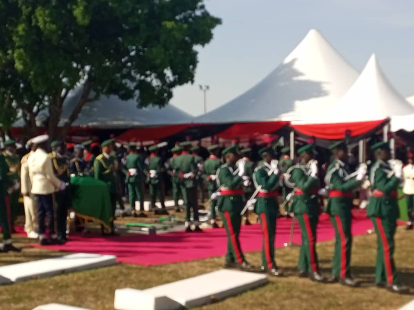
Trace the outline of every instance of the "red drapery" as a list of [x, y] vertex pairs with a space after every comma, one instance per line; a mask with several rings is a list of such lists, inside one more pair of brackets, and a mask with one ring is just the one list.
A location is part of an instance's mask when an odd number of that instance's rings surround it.
[[291, 124], [291, 127], [301, 134], [308, 136], [312, 136], [320, 139], [333, 140], [344, 139], [346, 131], [349, 131], [351, 137], [356, 137], [360, 135], [365, 134], [376, 129], [381, 127], [387, 120], [377, 120], [379, 121], [356, 122], [342, 123], [320, 124], [311, 124], [301, 125]]
[[268, 122], [246, 123], [242, 123], [233, 125], [217, 135], [217, 137], [225, 139], [232, 139], [237, 137], [241, 139], [252, 139], [258, 136], [263, 135], [270, 134], [275, 132], [284, 126], [288, 124], [288, 122], [280, 121], [276, 121], [272, 122]]
[[141, 141], [150, 141], [148, 140], [154, 141], [162, 139], [180, 132], [189, 127], [191, 125], [185, 124], [178, 125], [172, 125], [151, 127], [137, 128], [131, 129], [121, 134], [116, 139], [120, 141], [127, 142], [132, 140]]

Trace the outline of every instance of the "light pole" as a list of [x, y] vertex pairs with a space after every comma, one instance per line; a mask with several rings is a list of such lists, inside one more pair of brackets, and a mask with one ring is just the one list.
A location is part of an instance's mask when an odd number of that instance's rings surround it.
[[204, 114], [208, 113], [207, 112], [207, 91], [209, 91], [210, 87], [207, 85], [199, 85], [201, 91], [203, 91], [204, 95]]

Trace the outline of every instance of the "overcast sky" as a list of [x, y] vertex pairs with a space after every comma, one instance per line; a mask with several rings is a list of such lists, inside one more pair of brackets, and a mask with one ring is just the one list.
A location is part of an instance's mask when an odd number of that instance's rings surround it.
[[383, 70], [392, 83], [405, 97], [414, 94], [414, 0], [229, 0], [206, 0], [207, 7], [212, 14], [221, 18], [224, 23], [215, 30], [213, 42], [200, 51], [195, 83], [178, 88], [174, 93], [173, 104], [193, 115], [203, 114], [203, 95], [199, 88], [199, 83], [211, 86], [206, 99], [209, 111], [231, 100], [253, 86], [279, 65], [282, 61], [305, 36], [310, 29], [317, 28], [325, 37], [357, 70], [361, 71], [372, 53], [376, 53]]

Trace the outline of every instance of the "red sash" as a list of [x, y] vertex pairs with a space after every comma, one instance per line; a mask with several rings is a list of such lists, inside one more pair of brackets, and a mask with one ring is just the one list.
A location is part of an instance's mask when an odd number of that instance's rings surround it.
[[349, 198], [353, 198], [352, 192], [342, 192], [338, 190], [333, 190], [329, 192], [329, 197], [331, 198], [344, 197]]
[[[304, 193], [302, 189], [299, 188], [295, 190], [295, 195], [301, 196], [299, 195], [304, 195]], [[318, 189], [312, 189], [310, 192], [310, 194], [314, 195], [318, 194]]]
[[221, 195], [244, 195], [244, 191], [241, 189], [237, 189], [235, 190], [222, 190], [220, 191]]
[[373, 197], [387, 197], [387, 196], [392, 198], [396, 198], [398, 197], [397, 192], [398, 191], [393, 191], [388, 195], [387, 195], [383, 192], [381, 190], [376, 189], [373, 193]]
[[259, 197], [277, 197], [279, 196], [277, 191], [266, 192], [260, 191], [259, 192], [257, 195]]

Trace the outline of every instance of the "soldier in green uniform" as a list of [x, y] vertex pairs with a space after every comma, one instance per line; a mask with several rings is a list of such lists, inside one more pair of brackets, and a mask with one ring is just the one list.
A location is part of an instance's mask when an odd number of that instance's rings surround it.
[[301, 229], [302, 237], [302, 242], [300, 250], [299, 262], [298, 266], [299, 270], [299, 277], [309, 277], [314, 281], [321, 282], [325, 280], [321, 275], [319, 269], [318, 259], [316, 251], [316, 230], [318, 222], [319, 210], [318, 199], [317, 195], [319, 186], [318, 171], [317, 161], [313, 160], [314, 148], [314, 144], [309, 144], [297, 149], [300, 156], [300, 163], [292, 169], [290, 177], [290, 182], [296, 185], [293, 194], [293, 200], [291, 210], [298, 220]]
[[203, 171], [203, 175], [210, 199], [210, 222], [213, 228], [217, 228], [219, 227], [216, 222], [216, 213], [217, 199], [211, 199], [212, 195], [216, 192], [218, 188], [216, 180], [217, 178], [217, 171], [222, 164], [218, 156], [219, 149], [219, 145], [212, 145], [208, 147], [210, 155], [204, 164]]
[[[149, 184], [151, 204], [151, 208], [154, 212], [154, 214], [167, 215], [169, 214], [165, 208], [164, 197], [164, 189], [162, 177], [162, 173], [165, 169], [162, 163], [161, 159], [158, 155], [158, 151], [159, 149], [158, 145], [154, 145], [149, 148], [150, 154], [148, 166], [147, 171], [147, 183]], [[156, 206], [156, 200], [157, 196], [158, 196], [162, 208], [160, 211]]]
[[353, 198], [352, 191], [361, 186], [361, 183], [367, 171], [366, 165], [361, 165], [359, 169], [356, 178], [348, 178], [349, 172], [347, 165], [347, 147], [345, 141], [340, 141], [331, 145], [330, 149], [333, 153], [334, 159], [327, 169], [325, 180], [326, 187], [329, 192], [329, 197], [326, 211], [330, 216], [331, 221], [335, 229], [336, 235], [335, 249], [333, 261], [332, 276], [331, 283], [338, 282], [343, 285], [353, 287], [359, 284], [351, 278], [350, 263], [351, 259], [352, 237], [351, 227], [352, 221], [352, 216], [351, 211], [353, 204]]
[[[144, 212], [144, 194], [143, 189], [144, 169], [143, 162], [141, 158], [137, 153], [136, 146], [137, 146], [136, 142], [131, 142], [129, 145], [129, 153], [126, 158], [125, 166], [126, 170], [126, 179], [125, 181], [128, 187], [129, 200], [132, 211], [133, 217], [148, 217]], [[137, 214], [135, 210], [135, 205], [136, 201], [139, 201], [139, 213]]]
[[256, 189], [260, 189], [257, 195], [256, 207], [255, 211], [259, 216], [260, 223], [262, 228], [263, 234], [262, 264], [261, 269], [274, 276], [281, 276], [284, 274], [277, 267], [275, 260], [275, 251], [274, 247], [276, 228], [276, 221], [279, 211], [278, 201], [277, 199], [278, 193], [276, 189], [278, 185], [279, 177], [279, 170], [277, 160], [273, 160], [273, 149], [269, 147], [266, 147], [259, 150], [259, 154], [263, 160], [263, 165], [255, 169], [253, 178]]
[[[67, 213], [70, 201], [69, 185], [63, 190], [59, 191], [54, 194], [54, 199], [56, 204], [55, 208], [56, 212], [56, 222], [58, 243], [63, 244], [67, 241], [66, 230], [67, 217]], [[67, 185], [70, 181], [69, 163], [68, 159], [65, 155], [65, 144], [61, 141], [53, 141], [51, 144], [52, 151], [49, 155], [52, 159], [55, 176]]]
[[[285, 147], [281, 149], [282, 156], [280, 157], [279, 164], [281, 169], [281, 173], [284, 174], [293, 166], [293, 160], [289, 157], [290, 147], [288, 146]], [[289, 187], [283, 182], [283, 179], [280, 179], [280, 184], [282, 191], [282, 195], [283, 201], [285, 201], [287, 196], [290, 192], [291, 191]]]
[[[243, 158], [242, 159], [245, 163], [245, 172], [243, 176], [242, 177], [243, 180], [242, 187], [244, 191], [245, 201], [247, 202], [253, 194], [254, 190], [253, 176], [255, 167], [254, 163], [251, 159], [251, 152], [252, 152], [251, 148], [245, 148], [240, 151], [241, 155]], [[245, 221], [245, 225], [251, 225], [251, 224], [248, 218], [249, 211], [247, 209], [246, 211], [243, 217], [244, 217]]]
[[0, 153], [0, 224], [2, 229], [3, 239], [3, 245], [0, 249], [0, 253], [6, 253], [10, 251], [17, 252], [21, 252], [21, 249], [17, 248], [13, 246], [11, 237], [10, 228], [10, 217], [8, 214], [6, 197], [7, 193], [7, 189], [9, 185], [8, 179], [8, 175], [9, 169], [4, 156]]
[[15, 232], [14, 223], [19, 213], [20, 182], [20, 178], [19, 174], [20, 170], [20, 157], [16, 153], [16, 148], [15, 141], [11, 139], [6, 140], [4, 144], [6, 149], [3, 155], [5, 158], [8, 168], [8, 197], [5, 199], [8, 199], [8, 204], [10, 208], [9, 213], [9, 218], [11, 232]]
[[228, 244], [226, 258], [225, 268], [239, 268], [245, 270], [251, 270], [254, 268], [246, 261], [240, 246], [239, 237], [242, 219], [241, 212], [244, 206], [244, 192], [242, 188], [242, 177], [244, 174], [244, 161], [239, 161], [239, 166], [236, 170], [235, 165], [239, 158], [238, 147], [234, 145], [223, 150], [222, 154], [225, 155], [226, 163], [219, 168], [218, 175], [218, 184], [220, 187], [220, 195], [218, 199], [218, 209], [227, 233]]
[[78, 177], [89, 176], [89, 172], [87, 167], [87, 163], [84, 159], [83, 153], [84, 149], [84, 145], [80, 144], [77, 145], [75, 145], [74, 150], [74, 156], [75, 157], [70, 160], [70, 173], [71, 177], [75, 177], [76, 176]]
[[186, 210], [186, 214], [185, 221], [186, 232], [193, 232], [191, 225], [191, 210], [193, 213], [193, 217], [195, 228], [194, 232], [202, 232], [199, 226], [198, 202], [197, 199], [197, 184], [196, 177], [198, 173], [198, 169], [195, 157], [190, 154], [191, 145], [191, 141], [186, 141], [179, 144], [183, 151], [180, 156], [177, 157], [176, 162], [176, 170], [179, 175], [180, 183], [184, 200]]
[[390, 151], [388, 142], [378, 142], [370, 148], [375, 154], [376, 161], [371, 168], [370, 173], [370, 178], [372, 194], [367, 209], [367, 216], [371, 218], [377, 235], [378, 243], [376, 265], [375, 282], [378, 287], [386, 287], [389, 291], [397, 293], [408, 293], [408, 288], [400, 285], [393, 257], [395, 248], [394, 237], [397, 225], [397, 220], [399, 216], [399, 210], [397, 198], [397, 190], [401, 182], [402, 176], [402, 162], [395, 162], [393, 167], [387, 162], [390, 158]]
[[169, 161], [169, 173], [171, 177], [172, 189], [174, 204], [176, 213], [177, 212], [181, 212], [181, 210], [179, 206], [179, 199], [182, 194], [179, 182], [179, 176], [176, 170], [177, 160], [178, 157], [182, 150], [181, 149], [178, 144], [175, 147], [170, 150], [173, 154]]
[[191, 151], [194, 157], [195, 157], [195, 161], [197, 166], [197, 174], [196, 179], [198, 194], [198, 198], [201, 203], [204, 203], [205, 198], [204, 197], [204, 181], [202, 177], [203, 165], [203, 158], [199, 155], [200, 147], [198, 145], [191, 147]]
[[114, 225], [116, 206], [117, 197], [116, 174], [116, 161], [117, 159], [111, 156], [112, 150], [112, 139], [104, 141], [101, 145], [102, 149], [102, 154], [97, 156], [94, 162], [94, 174], [95, 178], [104, 182], [108, 185], [112, 209], [112, 215], [111, 226], [112, 234], [115, 235], [116, 234]]

